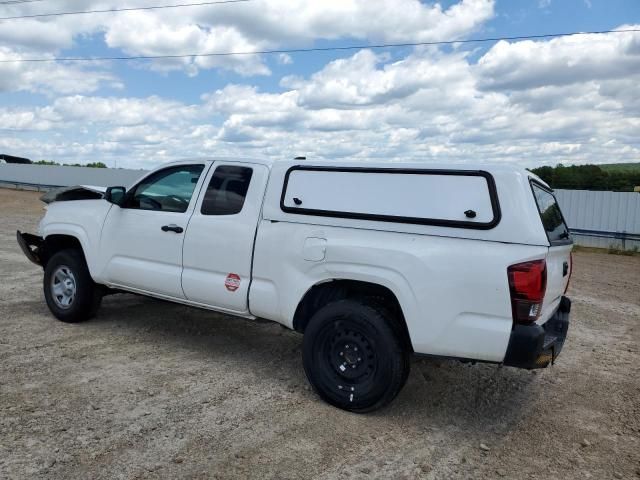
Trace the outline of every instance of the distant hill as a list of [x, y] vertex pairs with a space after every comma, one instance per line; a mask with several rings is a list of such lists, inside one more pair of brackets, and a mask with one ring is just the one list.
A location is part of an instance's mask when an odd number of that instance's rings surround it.
[[633, 163], [624, 163], [604, 164], [598, 165], [601, 169], [610, 173], [614, 172], [635, 173], [640, 172], [640, 162]]

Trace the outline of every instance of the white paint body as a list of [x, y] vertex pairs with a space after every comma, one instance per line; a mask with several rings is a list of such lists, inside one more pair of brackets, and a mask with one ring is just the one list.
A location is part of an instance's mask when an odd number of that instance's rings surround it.
[[[93, 280], [104, 285], [249, 318], [262, 317], [292, 328], [295, 310], [306, 293], [316, 285], [334, 280], [356, 280], [382, 285], [395, 294], [404, 314], [414, 352], [499, 362], [503, 360], [513, 324], [507, 273], [509, 265], [535, 259], [546, 259], [548, 271], [547, 291], [539, 323], [544, 323], [555, 312], [569, 277], [561, 272], [572, 246], [550, 247], [529, 183], [532, 175], [525, 170], [502, 166], [456, 166], [456, 171], [485, 171], [494, 184], [500, 211], [496, 225], [483, 229], [342, 217], [339, 212], [438, 219], [446, 221], [488, 223], [495, 219], [488, 182], [483, 176], [424, 175], [293, 170], [283, 188], [290, 167], [424, 169], [424, 164], [392, 163], [380, 164], [320, 162], [197, 160], [169, 165], [200, 164], [204, 167], [185, 213], [126, 209], [98, 199], [51, 203], [40, 226], [40, 235], [71, 234], [81, 242]], [[200, 213], [204, 192], [213, 173], [219, 165], [242, 165], [254, 169], [242, 211], [235, 215], [209, 216]], [[331, 216], [284, 211], [297, 208], [327, 210]], [[167, 223], [184, 227], [182, 235], [160, 230]], [[472, 208], [477, 215], [470, 219], [463, 212]], [[427, 167], [431, 170], [445, 170], [452, 167]], [[237, 288], [231, 290], [224, 284], [229, 281]], [[240, 280], [228, 279], [230, 273]]]

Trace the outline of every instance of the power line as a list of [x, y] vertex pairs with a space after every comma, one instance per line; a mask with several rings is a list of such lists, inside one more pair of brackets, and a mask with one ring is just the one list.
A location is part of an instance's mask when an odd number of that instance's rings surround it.
[[193, 57], [220, 57], [242, 55], [260, 55], [288, 53], [302, 53], [332, 51], [340, 51], [364, 49], [376, 49], [389, 48], [446, 45], [493, 42], [504, 40], [506, 41], [551, 38], [574, 36], [628, 33], [640, 32], [640, 29], [625, 29], [621, 30], [612, 30], [581, 32], [573, 32], [533, 35], [529, 35], [458, 40], [377, 44], [369, 45], [358, 45], [327, 47], [299, 48], [252, 51], [226, 52], [193, 53], [189, 54], [120, 56], [86, 57], [59, 57], [15, 59], [1, 59], [0, 63], [50, 62], [79, 62], [143, 60], [188, 58]]
[[7, 0], [3, 1], [0, 1], [0, 5], [13, 5], [18, 4], [29, 3], [45, 1], [46, 0]]
[[[220, 0], [214, 1], [176, 4], [155, 6], [137, 7], [130, 7], [94, 10], [60, 12], [24, 15], [4, 17], [0, 17], [0, 21], [37, 18], [63, 16], [87, 14], [92, 14], [109, 13], [129, 11], [154, 10], [173, 8], [228, 4], [249, 2], [253, 0]], [[26, 0], [29, 1], [43, 1], [41, 0]]]

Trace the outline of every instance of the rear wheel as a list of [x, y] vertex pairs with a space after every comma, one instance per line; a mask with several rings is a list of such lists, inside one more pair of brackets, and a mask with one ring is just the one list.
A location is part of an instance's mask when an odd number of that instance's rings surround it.
[[340, 300], [323, 307], [311, 319], [305, 331], [303, 345], [303, 362], [306, 375], [317, 393], [327, 402], [341, 409], [362, 413], [379, 409], [392, 401], [406, 382], [409, 370], [409, 352], [404, 348], [397, 329], [393, 327], [395, 319], [384, 309], [354, 300]]
[[89, 273], [83, 254], [76, 249], [67, 249], [54, 254], [48, 261], [45, 269], [43, 284], [45, 299], [50, 310], [55, 317], [64, 322], [73, 323], [84, 321], [94, 316], [101, 302], [101, 296], [99, 288], [93, 281]]

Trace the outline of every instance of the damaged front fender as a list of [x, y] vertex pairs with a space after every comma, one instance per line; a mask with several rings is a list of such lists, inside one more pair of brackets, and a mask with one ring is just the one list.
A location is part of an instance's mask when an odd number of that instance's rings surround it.
[[75, 186], [64, 187], [51, 190], [42, 195], [40, 199], [43, 202], [47, 204], [54, 202], [78, 200], [92, 200], [104, 198], [105, 187], [86, 185], [77, 185]]

